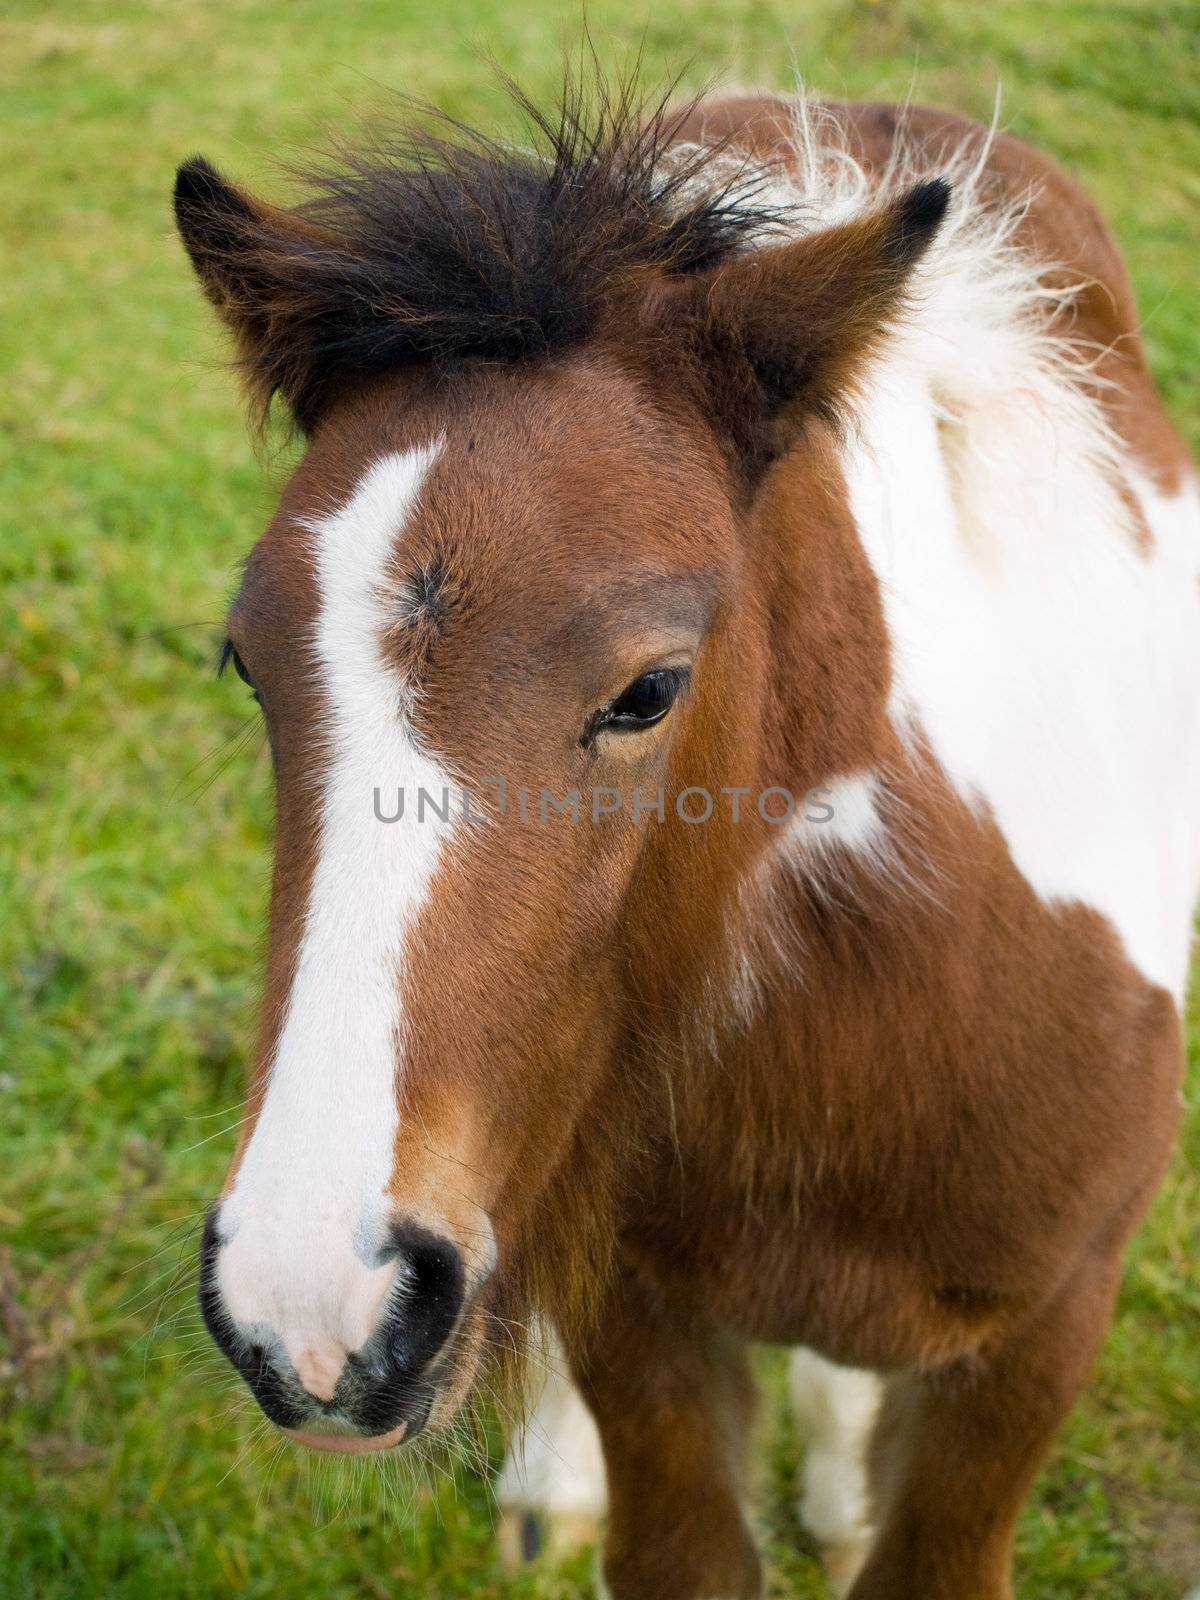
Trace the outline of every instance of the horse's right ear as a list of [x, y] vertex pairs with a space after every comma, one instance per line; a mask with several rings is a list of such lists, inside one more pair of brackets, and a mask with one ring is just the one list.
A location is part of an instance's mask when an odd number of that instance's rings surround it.
[[281, 391], [302, 428], [311, 428], [320, 398], [306, 366], [302, 334], [306, 310], [303, 301], [304, 266], [338, 251], [338, 239], [326, 230], [290, 212], [259, 201], [225, 179], [208, 161], [196, 156], [179, 166], [174, 193], [174, 212], [179, 232], [205, 293], [233, 335], [252, 404], [264, 414], [272, 395]]
[[700, 275], [662, 283], [644, 300], [641, 333], [649, 336], [650, 358], [690, 394], [710, 421], [739, 478], [749, 486], [787, 447], [806, 415], [838, 420], [845, 400], [893, 323], [903, 314], [914, 271], [942, 225], [952, 194], [947, 182], [932, 178], [857, 216], [780, 244], [768, 244]]

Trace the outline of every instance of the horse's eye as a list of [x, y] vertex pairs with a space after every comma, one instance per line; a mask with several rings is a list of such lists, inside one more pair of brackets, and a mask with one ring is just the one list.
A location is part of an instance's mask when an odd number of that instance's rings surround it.
[[644, 673], [627, 687], [622, 694], [600, 713], [596, 727], [621, 732], [637, 731], [652, 726], [666, 716], [687, 681], [686, 668], [663, 668]]
[[230, 664], [239, 679], [250, 688], [252, 699], [261, 706], [262, 702], [260, 694], [243, 661], [231, 642], [227, 640], [222, 649], [218, 670], [219, 676]]

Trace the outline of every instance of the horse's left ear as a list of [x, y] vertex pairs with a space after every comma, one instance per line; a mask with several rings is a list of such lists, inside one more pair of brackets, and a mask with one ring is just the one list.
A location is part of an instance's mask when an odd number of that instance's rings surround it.
[[888, 203], [853, 220], [736, 259], [698, 278], [662, 282], [645, 303], [657, 359], [663, 356], [713, 424], [740, 477], [750, 483], [788, 447], [798, 421], [808, 414], [834, 419], [872, 351], [901, 312], [913, 269], [935, 236], [947, 210], [952, 190], [943, 179], [920, 183]]

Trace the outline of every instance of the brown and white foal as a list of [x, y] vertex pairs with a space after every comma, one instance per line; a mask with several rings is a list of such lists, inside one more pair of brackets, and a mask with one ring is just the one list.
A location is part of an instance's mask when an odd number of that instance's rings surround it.
[[1125, 1245], [1161, 1175], [1179, 1112], [1180, 1013], [1200, 866], [1200, 519], [1194, 474], [1149, 382], [1129, 285], [1111, 239], [1080, 189], [1031, 149], [945, 114], [761, 99], [707, 102], [638, 127], [617, 115], [542, 124], [540, 150], [420, 141], [350, 162], [290, 212], [256, 202], [197, 159], [178, 173], [178, 224], [204, 288], [233, 333], [253, 400], [280, 396], [309, 442], [229, 612], [227, 653], [261, 699], [276, 771], [277, 841], [265, 1001], [247, 1124], [205, 1236], [200, 1294], [210, 1329], [275, 1423], [322, 1448], [379, 1449], [448, 1425], [510, 1334], [534, 1320], [557, 1331], [573, 1381], [551, 1381], [500, 1500], [586, 1526], [605, 1510], [604, 1577], [616, 1600], [741, 1600], [759, 1593], [759, 1564], [741, 1503], [752, 1340], [795, 1346], [795, 1402], [810, 1434], [803, 1513], [853, 1600], [1000, 1600], [1020, 1502], [1105, 1333]]

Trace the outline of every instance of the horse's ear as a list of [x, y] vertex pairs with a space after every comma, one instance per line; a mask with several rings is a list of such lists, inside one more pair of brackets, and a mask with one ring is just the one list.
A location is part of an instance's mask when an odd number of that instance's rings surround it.
[[939, 179], [920, 183], [888, 203], [857, 218], [780, 245], [768, 245], [697, 278], [661, 284], [645, 307], [657, 337], [652, 341], [658, 355], [683, 354], [682, 379], [715, 428], [739, 475], [751, 483], [789, 444], [799, 420], [810, 414], [835, 420], [872, 350], [902, 310], [912, 271], [934, 237], [949, 205], [950, 185]]
[[178, 167], [173, 204], [178, 230], [204, 291], [233, 334], [252, 402], [264, 413], [273, 393], [281, 391], [301, 426], [309, 429], [315, 416], [314, 396], [306, 386], [302, 345], [295, 339], [307, 310], [298, 291], [304, 262], [338, 248], [336, 237], [292, 213], [258, 201], [226, 180], [209, 162], [197, 156]]

